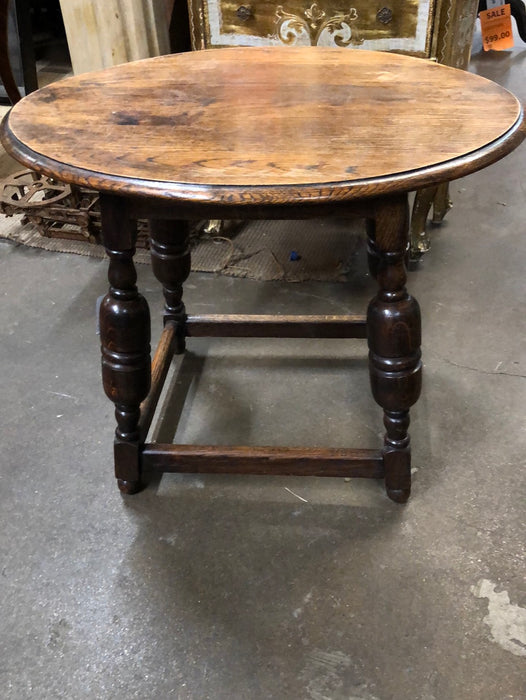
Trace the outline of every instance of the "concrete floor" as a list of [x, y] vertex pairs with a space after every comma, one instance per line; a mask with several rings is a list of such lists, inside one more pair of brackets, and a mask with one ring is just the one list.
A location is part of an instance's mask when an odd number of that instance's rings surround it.
[[[165, 476], [136, 497], [120, 497], [111, 472], [112, 408], [100, 386], [94, 300], [106, 290], [104, 262], [20, 248], [0, 241], [1, 290], [2, 440], [0, 522], [2, 622], [0, 628], [1, 697], [7, 699], [177, 698], [183, 700], [525, 700], [526, 606], [524, 542], [525, 484], [525, 236], [526, 151], [524, 146], [502, 162], [452, 185], [453, 208], [444, 225], [433, 230], [433, 249], [410, 276], [409, 287], [423, 306], [425, 378], [423, 396], [413, 412], [414, 493], [406, 507], [388, 501], [379, 482], [289, 478]], [[266, 444], [379, 445], [382, 415], [370, 397], [362, 341], [225, 341], [196, 342], [174, 381], [189, 391], [186, 405], [170, 407], [179, 420], [177, 440]], [[186, 288], [187, 305], [194, 311], [338, 313], [362, 309], [375, 289], [360, 258], [350, 284], [301, 284], [263, 283], [193, 274]], [[476, 45], [472, 69], [495, 79], [526, 99], [526, 50], [522, 44], [511, 53], [482, 55]], [[139, 268], [139, 283], [154, 311], [162, 306], [158, 286], [147, 267]], [[166, 418], [160, 427], [165, 437], [176, 429]]]

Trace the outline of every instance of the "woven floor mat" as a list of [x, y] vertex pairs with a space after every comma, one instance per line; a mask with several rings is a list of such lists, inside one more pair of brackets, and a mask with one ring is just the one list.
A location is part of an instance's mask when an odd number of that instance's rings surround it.
[[[362, 247], [364, 238], [364, 221], [357, 219], [347, 220], [322, 219], [306, 221], [250, 221], [228, 226], [217, 236], [200, 232], [192, 235], [192, 270], [260, 280], [281, 280], [293, 282], [309, 281], [344, 281], [358, 251]], [[17, 244], [57, 252], [71, 253], [100, 258], [106, 257], [103, 247], [89, 242], [43, 237], [33, 224], [23, 224], [20, 216], [6, 217], [0, 214], [0, 238], [8, 239]], [[138, 249], [135, 260], [140, 263], [149, 263], [149, 251]]]

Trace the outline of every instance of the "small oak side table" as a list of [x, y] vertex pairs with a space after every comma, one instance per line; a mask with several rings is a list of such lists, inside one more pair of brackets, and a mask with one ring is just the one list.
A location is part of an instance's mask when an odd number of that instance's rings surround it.
[[[102, 372], [105, 392], [116, 406], [115, 469], [120, 489], [127, 494], [139, 491], [144, 466], [158, 471], [384, 477], [389, 498], [404, 503], [410, 494], [409, 410], [419, 397], [421, 387], [420, 312], [417, 301], [406, 291], [405, 259], [408, 245], [408, 192], [460, 177], [491, 164], [513, 150], [525, 138], [522, 107], [512, 94], [486, 79], [420, 59], [386, 53], [313, 47], [274, 48], [230, 48], [149, 59], [63, 80], [31, 94], [15, 106], [2, 123], [2, 142], [11, 155], [37, 172], [101, 191], [103, 236], [109, 259], [110, 289], [101, 306]], [[385, 442], [379, 450], [155, 444], [144, 443], [172, 357], [184, 351], [187, 336], [368, 338], [371, 393], [384, 412]], [[328, 215], [359, 215], [367, 218], [369, 266], [379, 289], [363, 316], [187, 316], [182, 298], [184, 282], [190, 272], [189, 219], [302, 219]], [[137, 289], [133, 258], [137, 218], [150, 218], [152, 267], [165, 295], [164, 328], [154, 359], [150, 363], [150, 323], [148, 305]]]

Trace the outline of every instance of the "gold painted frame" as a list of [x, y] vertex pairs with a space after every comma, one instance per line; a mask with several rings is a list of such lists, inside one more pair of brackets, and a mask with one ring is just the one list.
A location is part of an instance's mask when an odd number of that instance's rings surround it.
[[[343, 3], [339, 0], [251, 0], [242, 5], [238, 0], [188, 0], [192, 46], [193, 50], [235, 45], [268, 45], [292, 42], [279, 37], [278, 25], [284, 20], [291, 22], [287, 28], [290, 37], [301, 24], [305, 40], [310, 33], [311, 44], [324, 23], [335, 35], [334, 45], [368, 48], [378, 50], [393, 50], [425, 57], [432, 56], [433, 32], [438, 8], [443, 0], [385, 0], [386, 4], [383, 8], [373, 4], [368, 0], [353, 0]], [[417, 43], [416, 30], [422, 21], [426, 22], [424, 44], [421, 49], [404, 50], [404, 44], [409, 46], [413, 37]], [[422, 13], [424, 4], [429, 6], [427, 10], [427, 22]], [[212, 28], [215, 22], [221, 22], [219, 32]], [[347, 32], [350, 36], [347, 40], [343, 35]], [[215, 16], [211, 18], [210, 7]]]

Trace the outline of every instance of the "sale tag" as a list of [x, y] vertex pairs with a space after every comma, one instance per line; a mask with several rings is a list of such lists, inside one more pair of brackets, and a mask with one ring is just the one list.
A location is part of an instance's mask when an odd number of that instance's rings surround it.
[[495, 50], [505, 50], [514, 47], [511, 19], [511, 8], [510, 4], [503, 4], [479, 13], [481, 25], [483, 44], [484, 51]]

